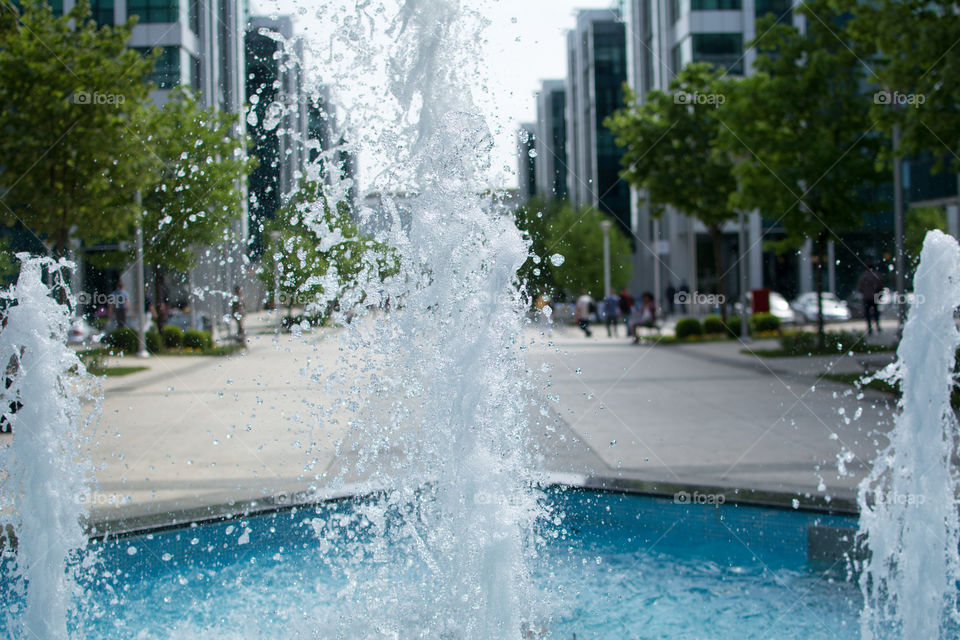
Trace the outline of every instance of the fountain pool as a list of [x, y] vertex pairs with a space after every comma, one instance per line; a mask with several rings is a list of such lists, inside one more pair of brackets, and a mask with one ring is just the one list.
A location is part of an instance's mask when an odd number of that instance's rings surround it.
[[[546, 501], [556, 519], [540, 528], [532, 581], [553, 615], [530, 621], [528, 638], [771, 638], [858, 638], [858, 617], [862, 601], [856, 585], [845, 581], [846, 558], [836, 551], [853, 539], [857, 520], [849, 516], [728, 504], [717, 506], [678, 504], [671, 499], [585, 491], [548, 491]], [[398, 638], [437, 637], [436, 628], [455, 626], [458, 612], [439, 608], [418, 619], [374, 617], [358, 609], [356, 591], [362, 583], [417, 580], [428, 571], [427, 563], [397, 562], [396, 556], [350, 560], [371, 527], [363, 523], [367, 499], [350, 499], [185, 527], [124, 536], [92, 543], [97, 562], [87, 579], [92, 581], [76, 638]], [[389, 584], [376, 584], [386, 611], [398, 606], [385, 595], [393, 592]]]

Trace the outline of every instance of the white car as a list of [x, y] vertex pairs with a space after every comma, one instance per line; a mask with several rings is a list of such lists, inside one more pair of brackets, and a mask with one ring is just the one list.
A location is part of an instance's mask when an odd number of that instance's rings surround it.
[[[802, 317], [798, 317], [798, 313], [794, 311], [789, 302], [781, 294], [771, 291], [769, 294], [769, 312], [778, 318], [782, 325], [793, 324], [804, 321]], [[748, 308], [752, 309], [752, 291], [748, 291], [746, 295], [748, 304]], [[734, 308], [734, 313], [740, 313], [742, 307], [738, 302]]]
[[[825, 322], [843, 322], [851, 319], [851, 313], [846, 302], [839, 299], [832, 293], [825, 291], [822, 295], [823, 317]], [[817, 292], [808, 292], [800, 295], [792, 303], [792, 308], [799, 313], [806, 322], [817, 322], [818, 316]]]

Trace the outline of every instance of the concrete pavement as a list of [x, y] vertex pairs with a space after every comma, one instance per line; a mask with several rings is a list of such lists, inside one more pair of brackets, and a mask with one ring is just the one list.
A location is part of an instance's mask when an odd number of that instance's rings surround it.
[[[816, 380], [822, 370], [859, 370], [865, 363], [849, 357], [769, 360], [741, 354], [737, 342], [636, 346], [597, 332], [588, 340], [572, 326], [544, 333], [531, 326], [526, 335], [530, 367], [541, 372], [546, 400], [556, 419], [553, 430], [537, 428], [532, 435], [540, 454], [540, 470], [594, 486], [627, 486], [664, 492], [675, 486], [734, 489], [797, 495], [806, 502], [825, 495], [848, 501], [891, 424], [891, 398], [869, 390], [859, 396], [845, 385]], [[277, 343], [269, 332], [270, 317], [262, 316], [250, 319], [252, 337], [245, 353], [224, 358], [168, 356], [147, 359], [148, 371], [104, 380], [103, 417], [92, 439], [91, 455], [97, 465], [97, 492], [92, 496], [93, 520], [112, 520], [266, 499], [273, 496], [324, 488], [337, 471], [349, 465], [349, 437], [350, 411], [334, 402], [338, 389], [321, 387], [306, 375], [317, 367], [361, 367], [363, 352], [345, 353], [338, 344], [338, 329], [324, 329], [299, 337], [283, 335]], [[837, 460], [845, 458], [849, 476], [837, 474]], [[877, 366], [891, 356], [869, 356]]]

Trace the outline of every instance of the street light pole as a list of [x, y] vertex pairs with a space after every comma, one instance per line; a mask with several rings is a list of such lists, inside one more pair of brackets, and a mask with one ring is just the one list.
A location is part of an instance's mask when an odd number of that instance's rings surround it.
[[150, 357], [146, 345], [145, 282], [143, 256], [143, 232], [142, 225], [143, 221], [142, 200], [141, 191], [137, 190], [134, 195], [137, 210], [136, 241], [136, 261], [135, 265], [136, 291], [135, 301], [138, 324], [138, 349], [137, 356], [141, 358]]
[[905, 284], [904, 209], [902, 183], [902, 163], [897, 154], [899, 149], [900, 135], [900, 126], [894, 123], [892, 135], [893, 155], [894, 164], [893, 169], [895, 244], [895, 261], [898, 326], [898, 335], [902, 335], [904, 321], [906, 313]]
[[741, 307], [740, 322], [740, 334], [742, 342], [750, 342], [751, 340], [748, 329], [747, 306], [747, 292], [748, 282], [747, 273], [748, 253], [744, 210], [738, 210], [739, 233], [738, 241], [740, 246], [739, 267], [740, 289], [740, 303]]
[[274, 252], [274, 296], [275, 328], [276, 339], [279, 339], [281, 329], [280, 310], [280, 237], [281, 235], [279, 231], [270, 231], [270, 237]]
[[609, 233], [613, 223], [609, 220], [603, 220], [600, 224], [603, 234], [603, 257], [604, 279], [604, 285], [603, 298], [610, 294], [611, 288], [610, 248], [610, 240]]

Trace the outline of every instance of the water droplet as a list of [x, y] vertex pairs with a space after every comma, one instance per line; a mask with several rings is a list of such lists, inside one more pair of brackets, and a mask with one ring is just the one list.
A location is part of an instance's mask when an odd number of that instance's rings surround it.
[[550, 260], [552, 265], [558, 267], [564, 263], [565, 259], [563, 255], [559, 254], [554, 254], [550, 256]]

